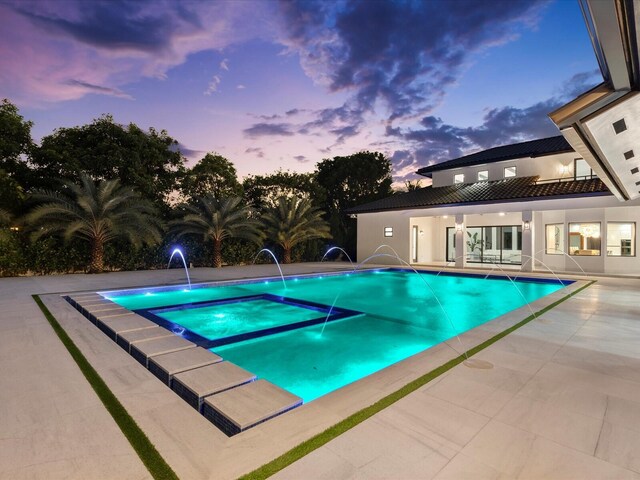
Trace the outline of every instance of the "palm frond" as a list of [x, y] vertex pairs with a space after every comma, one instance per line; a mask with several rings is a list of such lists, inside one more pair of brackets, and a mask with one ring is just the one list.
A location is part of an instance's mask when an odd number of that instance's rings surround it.
[[281, 197], [276, 200], [276, 205], [268, 210], [263, 216], [263, 224], [268, 237], [274, 240], [284, 248], [289, 249], [303, 242], [314, 239], [331, 238], [329, 225], [322, 217], [323, 213], [307, 199]]
[[139, 197], [134, 190], [129, 187], [121, 186], [119, 181], [112, 180], [96, 183], [88, 176], [82, 175], [79, 184], [65, 182], [65, 193], [49, 191], [36, 191], [30, 197], [30, 201], [38, 204], [24, 218], [32, 232], [30, 237], [34, 240], [44, 236], [60, 233], [66, 241], [75, 238], [91, 242], [107, 243], [119, 237], [128, 239], [133, 244], [148, 243], [152, 244], [160, 241], [161, 222], [157, 218], [155, 210], [149, 202]]

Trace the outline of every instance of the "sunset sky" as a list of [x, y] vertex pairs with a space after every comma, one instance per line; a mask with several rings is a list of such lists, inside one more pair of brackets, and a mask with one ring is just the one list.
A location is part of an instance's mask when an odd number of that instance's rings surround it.
[[117, 122], [164, 129], [179, 142], [191, 165], [209, 151], [217, 151], [235, 163], [240, 175], [271, 173], [279, 168], [310, 172], [321, 159], [368, 149], [382, 151], [393, 160], [395, 181], [410, 179], [419, 167], [499, 144], [558, 134], [546, 113], [602, 80], [577, 1], [451, 0], [435, 1], [237, 1], [0, 0], [0, 96], [18, 105], [24, 118], [34, 121], [33, 136], [36, 141], [59, 127], [82, 125], [103, 114], [112, 114]]

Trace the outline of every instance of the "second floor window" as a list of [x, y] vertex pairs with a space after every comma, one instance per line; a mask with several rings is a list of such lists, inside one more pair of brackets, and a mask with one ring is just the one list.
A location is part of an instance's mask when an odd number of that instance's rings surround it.
[[462, 174], [455, 174], [454, 177], [454, 184], [457, 184], [464, 183], [464, 174], [460, 173]]
[[589, 179], [593, 177], [593, 172], [589, 164], [585, 160], [581, 158], [577, 158], [574, 162], [574, 174], [575, 180], [580, 180]]
[[484, 171], [478, 171], [477, 176], [477, 180], [480, 181], [488, 181], [488, 171], [486, 170], [482, 170]]
[[504, 168], [504, 178], [516, 177], [516, 166], [510, 166]]

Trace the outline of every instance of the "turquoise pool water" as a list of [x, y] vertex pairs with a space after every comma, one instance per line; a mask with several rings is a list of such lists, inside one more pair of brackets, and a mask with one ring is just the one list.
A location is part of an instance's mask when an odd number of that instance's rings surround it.
[[278, 325], [282, 325], [309, 320], [323, 315], [317, 311], [265, 300], [259, 299], [249, 301], [173, 310], [156, 314], [160, 317], [177, 324], [209, 339], [213, 339], [255, 331], [262, 330]]
[[[344, 275], [289, 279], [285, 288], [280, 280], [276, 280], [183, 290], [104, 294], [128, 309], [146, 309], [262, 294], [268, 294], [354, 310], [362, 314], [326, 323], [324, 333], [320, 324], [213, 348], [217, 354], [301, 397], [307, 402], [373, 373], [510, 311], [562, 288], [560, 284], [509, 280], [482, 277], [422, 274], [396, 270], [385, 270]], [[246, 332], [318, 317], [319, 312], [274, 302], [254, 300], [247, 302], [217, 305], [163, 312], [171, 321], [212, 340], [219, 336]]]

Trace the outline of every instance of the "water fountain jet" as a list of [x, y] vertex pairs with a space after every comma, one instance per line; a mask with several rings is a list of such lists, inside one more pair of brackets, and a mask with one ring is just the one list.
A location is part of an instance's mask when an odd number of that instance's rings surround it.
[[270, 255], [273, 259], [278, 269], [283, 285], [286, 290], [287, 287], [286, 282], [281, 268], [279, 263], [275, 255], [271, 250], [264, 248], [263, 247], [255, 256], [252, 265], [254, 265], [259, 255], [264, 252], [269, 253]]
[[349, 255], [348, 254], [343, 248], [336, 246], [335, 246], [328, 249], [323, 256], [320, 262], [324, 261], [324, 260], [329, 253], [335, 250], [338, 250], [345, 254], [351, 265], [352, 266], [353, 266], [353, 262]]
[[182, 259], [182, 261], [188, 282], [190, 292], [192, 288], [189, 274], [185, 258], [182, 252], [179, 248], [174, 248], [173, 252], [171, 254], [168, 264], [167, 269], [169, 269], [173, 258], [176, 254]]

